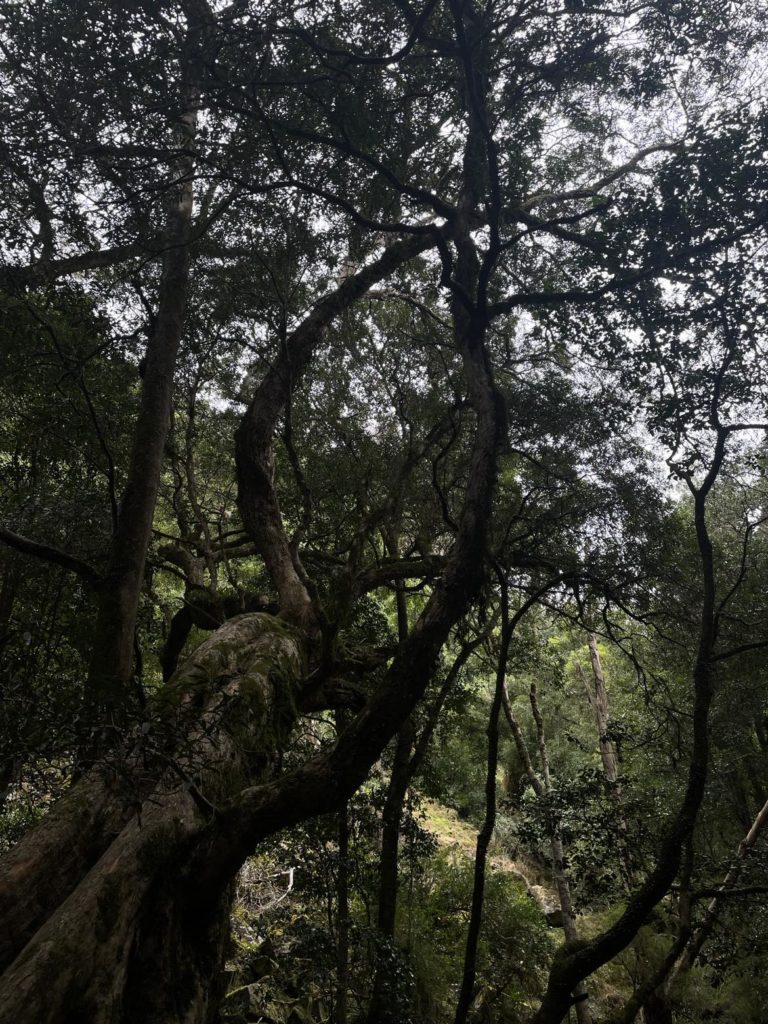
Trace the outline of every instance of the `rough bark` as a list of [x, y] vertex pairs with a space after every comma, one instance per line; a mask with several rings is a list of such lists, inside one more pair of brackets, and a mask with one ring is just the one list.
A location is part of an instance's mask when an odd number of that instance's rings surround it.
[[177, 669], [179, 659], [193, 626], [209, 631], [216, 629], [228, 619], [238, 614], [262, 611], [275, 615], [277, 607], [262, 595], [216, 597], [204, 588], [188, 588], [185, 593], [185, 602], [181, 609], [173, 615], [168, 635], [160, 657], [164, 681], [168, 681]]
[[[62, 798], [35, 829], [8, 852], [0, 861], [0, 972], [6, 968], [38, 929], [64, 900], [94, 864], [135, 811], [110, 772], [101, 765], [92, 770], [80, 783]], [[130, 759], [126, 759], [120, 773], [125, 782], [131, 771]], [[139, 792], [138, 778], [135, 785], [129, 782], [129, 791]]]
[[[124, 1018], [121, 1007], [132, 1002], [126, 979], [133, 977], [127, 966], [155, 880], [173, 863], [177, 888], [173, 903], [197, 909], [193, 916], [211, 924], [221, 910], [221, 894], [256, 842], [281, 828], [334, 808], [360, 785], [386, 743], [412, 711], [430, 678], [432, 664], [452, 627], [464, 612], [480, 584], [499, 430], [496, 399], [487, 394], [480, 408], [465, 510], [456, 543], [444, 575], [378, 691], [331, 749], [284, 778], [233, 794], [229, 806], [205, 821], [193, 791], [169, 784], [145, 804], [141, 829], [133, 817], [82, 881], [75, 876], [83, 864], [74, 865], [71, 876], [58, 882], [71, 893], [38, 929], [0, 981], [1, 1021], [67, 1021], [67, 1005], [86, 1006], [95, 993], [100, 1006], [106, 1000], [113, 1023]], [[100, 905], [113, 891], [120, 895], [120, 920], [109, 943], [87, 942], [74, 960], [56, 958], [57, 941], [80, 932], [87, 922], [97, 920]], [[137, 863], [172, 834], [173, 838], [151, 879], [137, 879]], [[221, 643], [238, 622], [260, 620], [264, 616], [247, 616], [226, 624], [201, 649], [201, 656]], [[268, 679], [275, 673], [275, 656], [258, 649], [248, 655]], [[27, 883], [47, 888], [52, 856], [37, 859], [37, 875]], [[228, 680], [225, 694], [240, 690], [249, 673], [230, 671], [215, 677]], [[44, 1001], [42, 979], [53, 971], [59, 974], [56, 990]], [[202, 668], [192, 673], [205, 692], [213, 670]], [[236, 657], [246, 657], [249, 648], [238, 637]], [[23, 847], [34, 851], [38, 833], [34, 830]], [[477, 362], [467, 359], [469, 372], [477, 372]], [[173, 1020], [204, 1019], [177, 1015]]]
[[199, 864], [207, 885], [230, 876], [251, 849], [276, 829], [334, 809], [360, 786], [383, 749], [421, 699], [431, 677], [435, 661], [450, 632], [469, 607], [482, 582], [491, 499], [495, 484], [497, 455], [505, 421], [502, 404], [498, 397], [481, 338], [458, 334], [457, 341], [477, 419], [463, 510], [456, 541], [430, 598], [380, 685], [362, 712], [346, 728], [334, 746], [275, 783], [248, 788], [223, 816], [223, 828], [213, 837]]
[[[16, 955], [0, 979], [0, 1022], [87, 1020], [94, 1023], [136, 1020], [205, 1021], [215, 998], [228, 903], [228, 886], [223, 885], [204, 902], [204, 910], [181, 897], [197, 880], [186, 875], [190, 854], [217, 820], [216, 804], [228, 800], [246, 781], [267, 770], [293, 719], [292, 695], [305, 670], [302, 637], [267, 615], [246, 615], [230, 621], [200, 647], [188, 664], [178, 673], [164, 695], [164, 715], [180, 725], [192, 717], [196, 722], [170, 758], [164, 742], [147, 756], [167, 765], [157, 784], [88, 870], [91, 857], [61, 866], [60, 879], [52, 885], [43, 869], [51, 872], [52, 851], [59, 851], [62, 836], [49, 835], [45, 852], [38, 858], [39, 833], [34, 831], [18, 849], [33, 855], [29, 863], [17, 855], [8, 893], [11, 912], [14, 896], [22, 902], [21, 911], [29, 910], [27, 893], [43, 890], [49, 909], [53, 900], [51, 888], [69, 891]], [[70, 808], [80, 798], [88, 809], [95, 805], [92, 792], [101, 793], [102, 768], [94, 768], [70, 793]], [[83, 830], [93, 832], [89, 818]]]

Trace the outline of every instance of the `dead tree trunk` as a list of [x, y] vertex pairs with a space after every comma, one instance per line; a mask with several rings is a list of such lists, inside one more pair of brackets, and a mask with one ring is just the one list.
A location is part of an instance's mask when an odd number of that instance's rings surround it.
[[[692, 968], [705, 943], [714, 929], [722, 902], [733, 889], [743, 868], [744, 862], [768, 822], [768, 803], [764, 803], [744, 838], [741, 842], [726, 874], [711, 900], [701, 922], [695, 930], [691, 928], [690, 913], [690, 900], [687, 890], [687, 880], [680, 897], [680, 926], [677, 939], [652, 978], [643, 984], [626, 1006], [617, 1024], [632, 1024], [642, 1008], [647, 1024], [665, 1024], [673, 1019], [668, 995], [678, 977]], [[686, 878], [690, 871], [689, 867], [686, 872]]]
[[632, 862], [627, 843], [627, 826], [623, 811], [623, 804], [621, 786], [619, 779], [619, 761], [616, 746], [610, 734], [610, 708], [608, 692], [595, 633], [589, 632], [588, 637], [588, 645], [592, 674], [591, 683], [581, 668], [581, 664], [577, 663], [578, 672], [583, 680], [596, 725], [600, 752], [607, 791], [616, 809], [617, 841], [622, 877], [628, 891], [634, 883], [634, 874]]
[[617, 795], [618, 783], [618, 758], [616, 748], [609, 731], [610, 721], [610, 711], [608, 694], [596, 637], [591, 631], [588, 635], [588, 644], [592, 673], [593, 685], [590, 687], [586, 679], [587, 694], [594, 714], [598, 732], [600, 751], [606, 781], [611, 791]]

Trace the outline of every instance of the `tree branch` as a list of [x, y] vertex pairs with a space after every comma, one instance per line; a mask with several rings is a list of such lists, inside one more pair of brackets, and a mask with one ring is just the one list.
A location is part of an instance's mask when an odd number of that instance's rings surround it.
[[29, 539], [0, 526], [0, 541], [17, 550], [45, 561], [58, 565], [79, 576], [94, 587], [100, 583], [102, 578], [96, 570], [84, 561], [52, 546]]

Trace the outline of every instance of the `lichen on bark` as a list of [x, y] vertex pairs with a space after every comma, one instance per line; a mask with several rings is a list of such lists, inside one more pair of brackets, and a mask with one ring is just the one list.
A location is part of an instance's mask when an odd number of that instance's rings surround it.
[[[95, 1024], [127, 1020], [127, 1007], [134, 1016], [145, 1005], [161, 1006], [164, 996], [147, 981], [146, 971], [131, 969], [137, 956], [143, 961], [146, 931], [164, 932], [175, 972], [188, 973], [216, 961], [207, 947], [218, 942], [228, 903], [220, 900], [204, 920], [194, 918], [178, 897], [178, 887], [191, 885], [184, 868], [197, 844], [215, 825], [215, 803], [231, 800], [245, 781], [253, 782], [255, 771], [265, 777], [275, 753], [284, 744], [295, 717], [295, 693], [305, 673], [305, 649], [300, 632], [268, 615], [256, 613], [231, 619], [199, 647], [171, 681], [155, 707], [168, 755], [147, 748], [148, 759], [166, 763], [152, 791], [136, 803], [135, 812], [114, 837], [103, 836], [104, 849], [95, 864], [74, 862], [66, 888], [70, 895], [46, 913], [50, 900], [40, 899], [42, 919], [0, 980], [0, 1022], [87, 1019]], [[44, 856], [35, 869], [36, 838], [34, 830], [21, 845], [28, 858], [27, 884], [45, 890], [50, 863]], [[104, 765], [98, 765], [72, 790], [73, 801], [104, 773]], [[170, 748], [170, 726], [187, 729]], [[199, 993], [212, 979], [200, 977], [188, 990]], [[184, 1011], [176, 1019], [195, 1019]], [[152, 735], [143, 731], [137, 743]]]

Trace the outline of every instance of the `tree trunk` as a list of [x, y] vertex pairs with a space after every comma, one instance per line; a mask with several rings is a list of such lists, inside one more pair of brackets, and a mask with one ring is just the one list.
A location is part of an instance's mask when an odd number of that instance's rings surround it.
[[[197, 881], [186, 873], [191, 853], [217, 819], [216, 804], [229, 800], [248, 781], [267, 771], [293, 720], [291, 695], [304, 672], [304, 644], [300, 636], [266, 614], [234, 618], [203, 644], [170, 684], [160, 702], [166, 730], [142, 735], [135, 742], [136, 761], [141, 748], [160, 780], [111, 841], [103, 823], [119, 827], [122, 808], [112, 792], [110, 802], [104, 767], [94, 767], [51, 814], [59, 826], [31, 832], [11, 854], [0, 882], [2, 933], [10, 965], [0, 979], [0, 1023], [82, 1021], [94, 1024], [149, 1020], [200, 1023], [211, 1018], [220, 989], [218, 980], [229, 905], [228, 885], [196, 901], [191, 894]], [[83, 833], [91, 832], [89, 848], [50, 871], [54, 851], [66, 849], [66, 837], [77, 833], [66, 813], [81, 805]], [[171, 748], [169, 735], [195, 720]], [[6, 921], [21, 920], [10, 941]]]
[[[622, 793], [619, 778], [619, 762], [615, 744], [610, 737], [610, 707], [607, 687], [595, 634], [589, 631], [588, 644], [592, 674], [592, 685], [578, 665], [594, 715], [606, 787], [617, 811], [617, 846], [624, 885], [627, 892], [631, 891], [634, 881], [634, 871], [627, 842], [627, 826], [623, 811]], [[649, 995], [643, 1006], [644, 1024], [672, 1024], [672, 1011], [663, 988], [660, 987]], [[638, 952], [644, 966], [640, 977], [648, 976], [647, 962], [644, 958], [642, 944], [638, 935]]]
[[397, 735], [393, 764], [382, 815], [382, 833], [379, 863], [379, 880], [377, 926], [376, 970], [368, 1016], [369, 1024], [380, 1024], [398, 1018], [397, 993], [390, 983], [398, 892], [398, 869], [400, 833], [405, 800], [412, 775], [410, 757], [414, 741], [413, 725], [410, 718]]
[[494, 695], [490, 710], [487, 730], [488, 742], [485, 795], [485, 817], [476, 842], [472, 899], [465, 951], [463, 971], [455, 1017], [455, 1024], [465, 1024], [475, 995], [477, 958], [483, 911], [487, 855], [495, 827], [496, 815], [496, 777], [498, 765], [499, 725], [508, 642], [503, 643], [499, 658]]
[[545, 993], [531, 1024], [559, 1024], [569, 1011], [575, 986], [627, 946], [638, 932], [650, 912], [668, 891], [680, 869], [684, 850], [689, 845], [704, 797], [709, 767], [709, 719], [715, 687], [717, 624], [715, 555], [707, 524], [707, 499], [718, 478], [724, 461], [728, 430], [716, 422], [712, 425], [716, 435], [712, 457], [701, 485], [695, 486], [691, 477], [685, 478], [693, 499], [694, 523], [700, 560], [702, 601], [699, 621], [700, 628], [692, 674], [693, 705], [692, 722], [692, 746], [684, 795], [674, 818], [661, 843], [655, 866], [629, 900], [622, 915], [601, 934], [570, 949], [562, 948], [553, 962]]
[[508, 582], [502, 571], [497, 569], [501, 595], [501, 632], [497, 662], [494, 695], [489, 715], [487, 761], [485, 791], [485, 818], [477, 837], [474, 872], [473, 890], [462, 977], [455, 1018], [456, 1024], [465, 1024], [474, 997], [478, 946], [482, 922], [487, 854], [495, 827], [499, 732], [499, 717], [502, 707], [512, 722], [505, 678], [509, 648], [515, 628], [525, 614], [553, 584], [553, 580], [524, 601], [511, 618], [509, 612]]
[[[397, 1014], [392, 993], [387, 984], [395, 928], [398, 888], [399, 837], [405, 800], [409, 786], [421, 767], [446, 700], [463, 667], [487, 634], [480, 634], [474, 640], [464, 643], [441, 685], [437, 694], [429, 708], [424, 726], [416, 739], [410, 719], [398, 733], [395, 758], [383, 815], [382, 844], [380, 859], [380, 882], [378, 912], [378, 931], [382, 940], [376, 952], [377, 967], [368, 1014], [369, 1024], [379, 1024], [387, 1019], [387, 1013]], [[407, 756], [406, 748], [413, 751], [405, 766], [401, 766], [400, 759]], [[395, 817], [397, 830], [395, 835]]]
[[[572, 943], [578, 940], [570, 883], [567, 872], [565, 855], [559, 822], [552, 820], [550, 833], [553, 862], [553, 874], [558, 892], [563, 922], [562, 926], [566, 941]], [[543, 720], [537, 697], [536, 685], [532, 683], [530, 689], [530, 701], [536, 728], [545, 794], [550, 797], [552, 790], [550, 767]], [[583, 980], [573, 990], [578, 1024], [591, 1024], [591, 1014], [587, 1001], [587, 992]]]
[[[368, 1014], [369, 1024], [384, 1024], [387, 1020], [396, 1021], [399, 1013], [398, 992], [391, 984], [398, 891], [398, 875], [400, 834], [406, 796], [413, 773], [411, 754], [415, 740], [413, 721], [409, 718], [397, 734], [392, 769], [382, 814], [382, 831], [379, 864], [379, 884], [377, 914], [376, 970]], [[408, 613], [402, 581], [397, 581], [395, 591], [399, 643], [403, 644], [408, 634]], [[399, 538], [395, 530], [386, 540], [389, 555], [394, 558], [399, 557]]]
[[722, 900], [734, 886], [738, 879], [749, 851], [753, 848], [768, 821], [768, 802], [766, 802], [756, 816], [743, 840], [742, 840], [725, 876], [708, 906], [700, 925], [694, 931], [683, 955], [670, 973], [668, 985], [671, 985], [680, 973], [689, 970], [694, 964], [704, 944], [715, 927]]
[[338, 814], [338, 837], [339, 861], [337, 879], [337, 980], [334, 1024], [347, 1024], [347, 1001], [349, 981], [349, 928], [350, 924], [349, 885], [350, 827], [348, 806], [346, 802]]
[[[35, 927], [22, 928], [26, 942], [0, 980], [0, 1024], [120, 1024], [148, 1018], [143, 1009], [154, 996], [141, 993], [142, 949], [169, 944], [169, 957], [184, 960], [189, 949], [206, 968], [215, 949], [225, 892], [238, 869], [259, 841], [282, 828], [335, 809], [360, 786], [384, 748], [423, 697], [441, 648], [482, 587], [498, 455], [505, 429], [505, 405], [496, 387], [485, 344], [487, 317], [484, 311], [469, 311], [456, 295], [452, 303], [456, 342], [476, 423], [464, 500], [454, 544], [427, 603], [379, 687], [332, 747], [277, 780], [253, 783], [264, 770], [282, 723], [290, 719], [292, 683], [301, 675], [308, 639], [268, 616], [246, 616], [228, 621], [172, 680], [169, 694], [181, 694], [181, 713], [202, 719], [196, 728], [189, 728], [158, 785], [112, 841], [100, 831], [102, 815], [96, 814], [91, 835], [81, 837], [89, 858], [75, 857], [62, 877], [49, 881], [57, 863], [56, 842], [48, 829], [48, 855], [37, 856], [38, 829], [22, 841], [14, 864], [24, 872], [30, 891], [41, 894]], [[438, 243], [433, 233], [424, 233], [393, 246], [321, 302], [289, 338], [247, 412], [237, 436], [239, 499], [244, 521], [261, 552], [288, 618], [303, 622], [309, 603], [304, 581], [287, 545], [273, 488], [271, 446], [275, 426], [291, 390], [332, 318], [408, 259]], [[202, 998], [203, 970], [179, 994], [174, 1007], [151, 1012], [161, 1021], [202, 1024], [216, 1009]], [[131, 656], [125, 657], [127, 603], [120, 598], [110, 602], [121, 624], [122, 655], [102, 651], [93, 673], [96, 690], [114, 693], [112, 664], [127, 672]], [[479, 269], [469, 233], [477, 201], [462, 203], [457, 281], [472, 293]], [[168, 423], [159, 386], [146, 401], [164, 438]], [[141, 512], [154, 500], [156, 481], [129, 495]], [[126, 577], [135, 582], [147, 545], [139, 552], [126, 551]], [[9, 914], [19, 898], [12, 871], [6, 875]], [[72, 792], [76, 807], [81, 786], [99, 788], [90, 772]], [[167, 292], [178, 299], [180, 279], [170, 274]], [[60, 836], [72, 837], [72, 824], [58, 816]], [[151, 528], [151, 515], [135, 533], [138, 544]], [[180, 324], [179, 309], [178, 302], [169, 308], [169, 324]], [[158, 371], [169, 367], [166, 348], [158, 354]], [[162, 746], [152, 751], [154, 761], [170, 760]], [[152, 453], [162, 452], [155, 435], [146, 438]], [[152, 910], [157, 907], [170, 909], [156, 922]], [[51, 894], [51, 886], [67, 897], [60, 904]], [[107, 800], [106, 818], [118, 818]], [[171, 384], [166, 371], [157, 383]], [[95, 801], [84, 799], [87, 815]]]
[[[179, 907], [170, 917], [177, 922], [185, 911], [194, 935], [207, 937], [197, 948], [211, 953], [222, 911], [222, 894], [255, 844], [278, 830], [336, 808], [360, 786], [385, 746], [422, 698], [441, 648], [480, 588], [503, 416], [482, 347], [461, 342], [460, 346], [477, 421], [464, 507], [455, 544], [431, 596], [379, 688], [333, 746], [277, 781], [253, 785], [283, 729], [272, 727], [270, 709], [280, 723], [290, 719], [292, 683], [302, 674], [306, 639], [268, 615], [233, 618], [202, 646], [169, 685], [161, 721], [177, 708], [181, 723], [200, 721], [187, 730], [188, 743], [174, 744], [175, 756], [159, 783], [112, 841], [103, 822], [118, 826], [125, 807], [101, 795], [103, 768], [93, 768], [65, 799], [85, 818], [86, 831], [80, 833], [71, 816], [55, 807], [50, 819], [29, 834], [0, 867], [0, 935], [5, 934], [5, 916], [22, 922], [8, 950], [10, 964], [0, 980], [1, 1024], [71, 1024], [76, 1020], [117, 1024], [137, 1019], [135, 1009], [143, 1001], [136, 968], [149, 941], [163, 942], [163, 921], [153, 928], [152, 906]], [[167, 1022], [197, 1024], [213, 1011], [200, 1000], [201, 977], [165, 1016]], [[168, 760], [166, 734], [147, 759], [152, 770]], [[142, 730], [133, 750], [137, 760], [145, 734]], [[65, 850], [74, 837], [78, 851], [68, 858]], [[208, 795], [221, 806], [212, 809]]]
[[616, 748], [609, 735], [610, 713], [608, 694], [595, 634], [591, 632], [588, 635], [588, 644], [593, 680], [592, 689], [587, 682], [587, 693], [593, 710], [598, 731], [598, 737], [605, 778], [610, 790], [616, 795], [618, 787], [618, 758]]
[[582, 677], [593, 712], [598, 734], [598, 740], [604, 776], [608, 793], [617, 810], [617, 843], [622, 875], [626, 889], [630, 890], [634, 882], [634, 871], [627, 843], [627, 827], [624, 815], [621, 787], [619, 780], [619, 764], [616, 746], [610, 735], [610, 709], [609, 698], [596, 637], [591, 631], [588, 635], [588, 644], [592, 674], [591, 686], [578, 663], [578, 670]]
[[[174, 374], [186, 313], [190, 268], [189, 237], [192, 220], [194, 159], [192, 153], [197, 124], [198, 90], [188, 68], [182, 83], [178, 159], [169, 201], [157, 314], [145, 355], [140, 406], [134, 431], [128, 472], [105, 577], [100, 586], [100, 598], [86, 692], [93, 705], [108, 709], [119, 718], [119, 707], [125, 698], [125, 685], [132, 676], [136, 619], [161, 472], [164, 449], [169, 429]], [[192, 28], [189, 36], [197, 35], [199, 30]]]
[[20, 580], [20, 573], [16, 558], [3, 556], [0, 560], [0, 656], [8, 641], [10, 632], [10, 625], [12, 617]]

